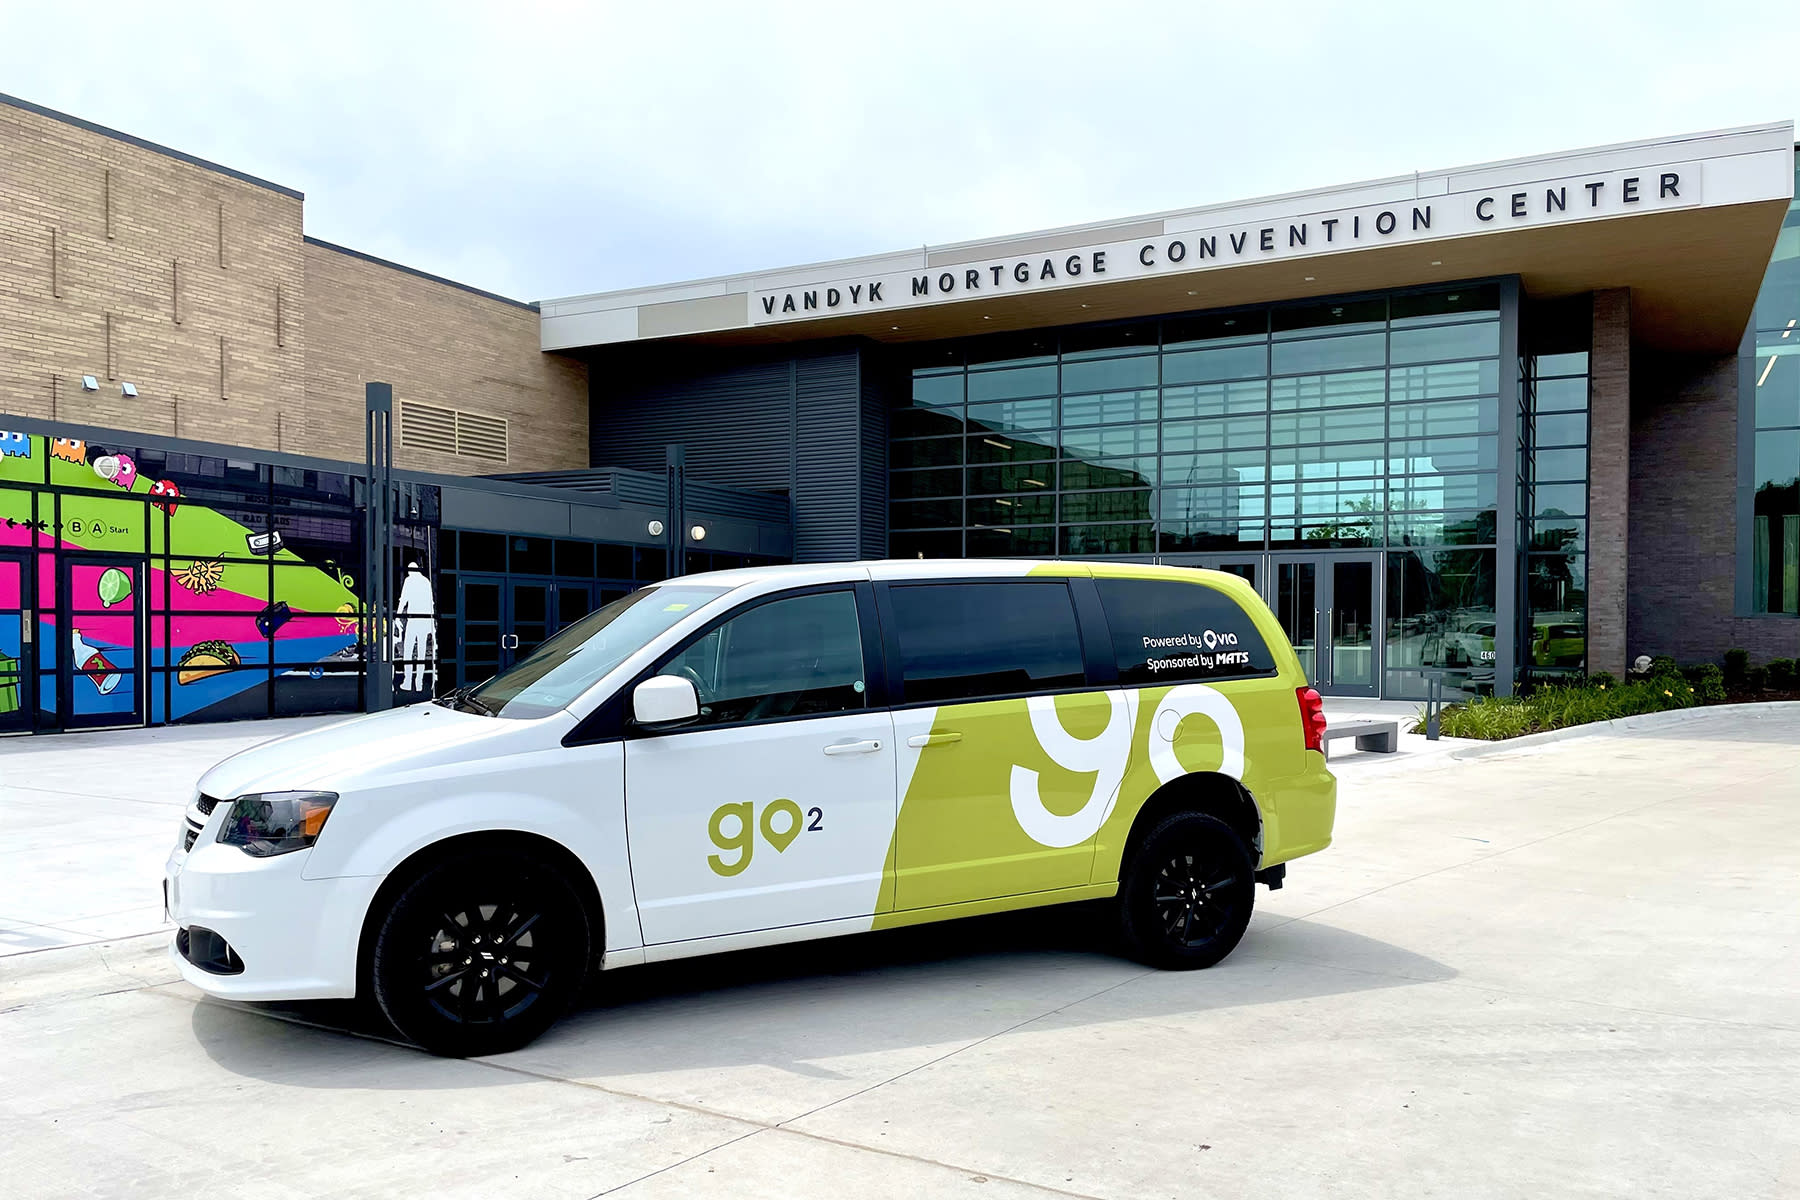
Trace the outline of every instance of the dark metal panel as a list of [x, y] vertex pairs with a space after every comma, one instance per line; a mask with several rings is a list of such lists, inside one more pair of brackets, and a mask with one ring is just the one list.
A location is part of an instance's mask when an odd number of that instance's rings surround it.
[[[502, 532], [568, 537], [571, 533], [571, 504], [555, 499], [544, 500], [444, 486], [441, 495], [442, 525], [447, 528], [490, 530]], [[609, 514], [618, 510], [597, 510]]]
[[859, 352], [853, 350], [797, 360], [797, 409], [796, 456], [799, 467], [794, 497], [796, 562], [852, 561], [860, 556], [862, 525], [858, 493], [862, 480], [861, 460], [862, 408], [859, 381]]
[[665, 446], [677, 441], [686, 447], [689, 474], [697, 480], [735, 487], [780, 491], [788, 490], [792, 449], [784, 416], [788, 393], [787, 361], [733, 363], [711, 360], [699, 366], [662, 361], [617, 371], [598, 361], [591, 369], [590, 463], [663, 474]]
[[889, 408], [899, 370], [888, 356], [873, 347], [861, 351], [859, 383], [861, 410], [860, 455], [860, 540], [859, 557], [866, 559], [884, 558], [887, 554]]

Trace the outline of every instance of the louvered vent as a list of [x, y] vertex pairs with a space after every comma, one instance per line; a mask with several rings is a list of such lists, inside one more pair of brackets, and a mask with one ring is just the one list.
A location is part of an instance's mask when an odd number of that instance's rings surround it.
[[466, 456], [484, 458], [505, 462], [508, 457], [508, 424], [505, 419], [458, 411], [456, 416], [456, 453]]
[[505, 462], [509, 458], [508, 423], [506, 419], [403, 400], [400, 404], [401, 445], [406, 448]]
[[400, 404], [402, 446], [406, 448], [453, 454], [457, 453], [457, 413], [450, 409], [403, 400]]

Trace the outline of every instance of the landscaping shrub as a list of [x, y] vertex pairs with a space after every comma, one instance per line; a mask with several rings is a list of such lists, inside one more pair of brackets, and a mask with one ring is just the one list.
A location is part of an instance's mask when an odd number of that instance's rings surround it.
[[1726, 686], [1734, 689], [1742, 686], [1749, 666], [1749, 651], [1741, 648], [1735, 648], [1725, 651], [1723, 672]]
[[[1672, 671], [1619, 685], [1594, 683], [1571, 686], [1542, 686], [1528, 696], [1478, 698], [1446, 707], [1440, 714], [1440, 731], [1444, 736], [1495, 740], [1644, 713], [1691, 707], [1700, 701], [1699, 688]], [[1424, 732], [1422, 715], [1411, 732]]]
[[1679, 672], [1674, 658], [1666, 655], [1659, 655], [1652, 658], [1649, 674], [1651, 678], [1661, 676], [1678, 674]]
[[1766, 675], [1768, 686], [1781, 691], [1794, 691], [1800, 680], [1798, 676], [1796, 659], [1774, 659], [1767, 664]]
[[1587, 686], [1600, 688], [1610, 687], [1616, 684], [1615, 677], [1608, 672], [1601, 671], [1588, 676], [1585, 681]]
[[1768, 681], [1768, 673], [1766, 668], [1761, 666], [1752, 666], [1746, 670], [1743, 684], [1744, 690], [1754, 693], [1764, 691]]
[[1693, 687], [1696, 700], [1700, 703], [1722, 703], [1727, 697], [1724, 681], [1724, 672], [1715, 664], [1707, 663], [1681, 669], [1681, 676]]

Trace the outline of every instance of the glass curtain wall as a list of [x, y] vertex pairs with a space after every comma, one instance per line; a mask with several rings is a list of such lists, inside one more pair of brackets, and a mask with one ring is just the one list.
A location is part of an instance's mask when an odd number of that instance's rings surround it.
[[1752, 377], [1754, 395], [1748, 406], [1753, 427], [1749, 467], [1752, 487], [1749, 568], [1752, 613], [1800, 615], [1800, 202], [1797, 198], [1786, 215], [1754, 314]]
[[1589, 459], [1588, 452], [1589, 354], [1584, 350], [1527, 357], [1525, 453], [1522, 475], [1524, 499], [1520, 511], [1528, 542], [1525, 576], [1527, 622], [1523, 661], [1532, 676], [1580, 675], [1584, 672], [1587, 623], [1586, 579], [1586, 512]]
[[1501, 284], [1484, 283], [941, 344], [923, 351], [892, 421], [889, 548], [899, 557], [1068, 556], [1151, 557], [1367, 548], [1387, 549], [1387, 693], [1418, 694], [1424, 685], [1406, 670], [1441, 665], [1492, 678], [1500, 416]]

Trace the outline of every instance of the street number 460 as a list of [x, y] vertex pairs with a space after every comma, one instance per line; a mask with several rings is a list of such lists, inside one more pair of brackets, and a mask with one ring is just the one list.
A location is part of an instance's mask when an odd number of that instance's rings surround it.
[[[726, 877], [738, 875], [749, 866], [753, 856], [756, 832], [759, 827], [763, 837], [778, 853], [783, 853], [802, 831], [822, 831], [822, 809], [814, 806], [803, 814], [799, 805], [790, 799], [781, 798], [764, 805], [759, 821], [755, 819], [753, 802], [733, 802], [721, 806], [713, 812], [709, 821], [709, 835], [713, 844], [726, 854], [735, 854], [735, 861], [727, 861], [723, 855], [708, 855], [708, 864], [716, 874]], [[732, 832], [726, 833], [727, 821], [735, 823]]]

